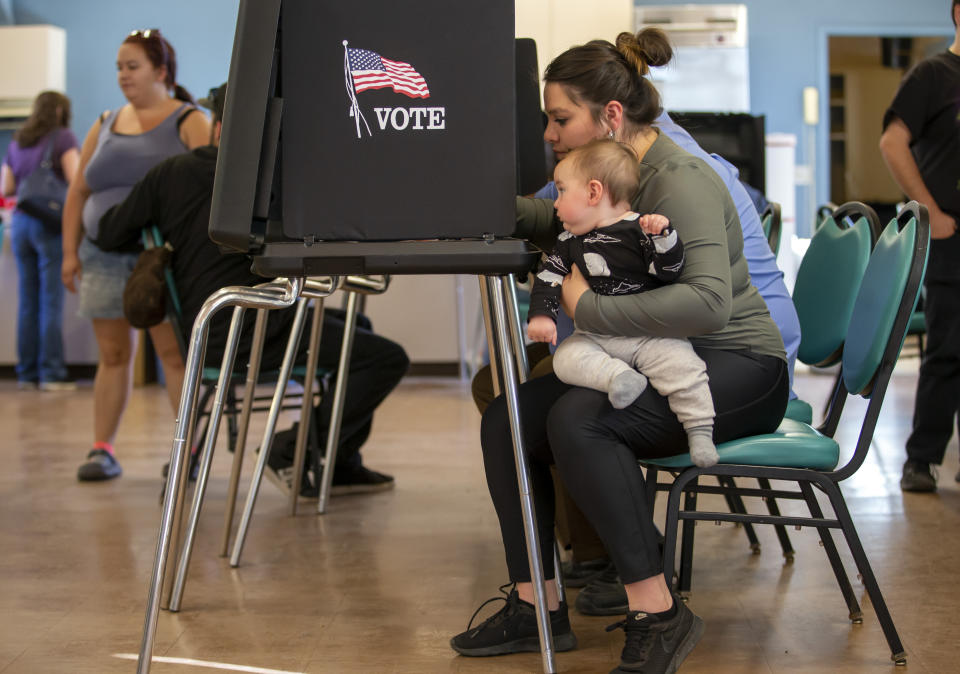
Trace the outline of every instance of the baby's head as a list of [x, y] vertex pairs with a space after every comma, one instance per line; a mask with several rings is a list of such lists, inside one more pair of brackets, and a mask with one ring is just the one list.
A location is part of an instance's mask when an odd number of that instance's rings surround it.
[[635, 153], [631, 147], [610, 139], [597, 139], [573, 150], [556, 166], [554, 179], [559, 193], [555, 203], [558, 215], [567, 230], [577, 236], [593, 230], [601, 221], [629, 210], [632, 201], [639, 191], [639, 163]]

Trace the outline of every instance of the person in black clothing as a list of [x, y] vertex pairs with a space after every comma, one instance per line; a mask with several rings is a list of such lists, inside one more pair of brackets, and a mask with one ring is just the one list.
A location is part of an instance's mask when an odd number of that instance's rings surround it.
[[949, 49], [917, 64], [907, 73], [884, 116], [880, 149], [892, 175], [907, 197], [926, 205], [930, 217], [931, 243], [925, 281], [925, 306], [927, 346], [919, 372], [912, 432], [906, 443], [907, 459], [903, 468], [901, 487], [903, 491], [930, 492], [937, 490], [937, 477], [930, 464], [941, 464], [960, 409], [960, 237], [957, 233], [960, 216], [960, 43], [960, 0], [953, 0], [951, 12], [955, 28], [955, 38]]
[[[210, 91], [210, 98], [200, 102], [214, 112], [211, 144], [165, 160], [149, 171], [124, 201], [103, 214], [97, 246], [105, 250], [118, 249], [138, 240], [144, 227], [154, 225], [173, 248], [171, 267], [182, 305], [181, 329], [188, 344], [192, 325], [205, 300], [215, 291], [226, 286], [260, 284], [266, 280], [250, 272], [250, 260], [243, 254], [222, 254], [207, 234], [226, 85]], [[359, 449], [369, 436], [374, 410], [397, 385], [410, 365], [402, 346], [372, 332], [369, 320], [359, 316], [351, 356], [332, 494], [393, 488], [393, 477], [363, 467]], [[261, 366], [262, 370], [279, 368], [293, 319], [293, 308], [270, 312]], [[318, 367], [334, 372], [337, 368], [344, 327], [343, 313], [328, 309], [324, 313]], [[296, 428], [278, 433], [271, 452], [268, 476], [292, 486], [292, 459]], [[206, 363], [218, 367], [222, 359], [232, 311], [219, 313], [210, 321]], [[331, 415], [332, 396], [325, 396], [313, 415], [318, 438], [325, 438]], [[254, 321], [245, 320], [236, 359], [237, 365], [248, 362]], [[305, 475], [301, 491], [316, 493], [316, 488]], [[307, 340], [302, 338], [299, 362], [305, 362]]]

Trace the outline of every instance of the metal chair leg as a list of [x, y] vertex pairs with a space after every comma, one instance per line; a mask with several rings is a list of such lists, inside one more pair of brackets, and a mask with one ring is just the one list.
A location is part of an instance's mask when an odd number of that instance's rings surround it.
[[226, 397], [230, 387], [230, 380], [237, 351], [245, 308], [238, 306], [234, 310], [230, 325], [217, 384], [215, 399], [210, 411], [207, 436], [200, 455], [201, 464], [184, 540], [181, 547], [179, 563], [176, 570], [169, 606], [169, 610], [174, 612], [179, 611], [201, 510], [208, 480]]
[[171, 539], [176, 497], [183, 479], [182, 468], [185, 453], [188, 449], [187, 439], [191, 425], [195, 420], [196, 399], [201, 375], [210, 319], [222, 307], [250, 301], [253, 307], [258, 300], [266, 306], [289, 306], [299, 294], [303, 279], [293, 279], [282, 294], [257, 292], [248, 288], [229, 287], [216, 292], [205, 302], [197, 316], [192, 330], [174, 436], [171, 451], [170, 464], [154, 564], [149, 587], [143, 632], [137, 667], [138, 674], [147, 674], [150, 669], [160, 606], [160, 598]]
[[[739, 495], [728, 491], [723, 495], [726, 501], [730, 512], [744, 514], [747, 512], [742, 499]], [[753, 554], [760, 554], [761, 546], [752, 524], [748, 522], [743, 522], [743, 528]], [[736, 489], [735, 479], [731, 477], [717, 476], [718, 481], [722, 487], [729, 489]]]
[[[681, 558], [677, 588], [679, 593], [690, 593], [692, 581], [692, 565], [696, 520], [685, 520], [682, 527]], [[698, 478], [694, 478], [691, 482], [694, 489], [685, 492], [684, 511], [695, 511], [697, 506], [697, 493], [695, 489]], [[664, 569], [670, 568], [664, 565]]]
[[334, 389], [325, 452], [317, 509], [318, 514], [325, 513], [330, 493], [338, 448], [349, 369], [358, 312], [359, 293], [348, 291], [345, 314], [344, 332]]
[[294, 484], [289, 498], [290, 516], [296, 515], [297, 505], [304, 468], [307, 438], [313, 419], [313, 393], [319, 356], [319, 347], [322, 336], [322, 324], [324, 313], [324, 298], [317, 298], [314, 302], [307, 358], [306, 370], [303, 385], [303, 393], [298, 432], [296, 440], [293, 467]]
[[291, 330], [291, 335], [288, 340], [277, 383], [271, 403], [260, 447], [260, 453], [255, 467], [230, 560], [231, 567], [238, 567], [261, 481], [271, 449], [276, 424], [288, 382], [290, 378], [302, 333], [308, 299], [301, 297], [298, 301], [295, 316]]
[[527, 460], [521, 431], [516, 372], [514, 361], [509, 342], [509, 330], [504, 304], [503, 277], [489, 275], [486, 279], [493, 316], [493, 326], [497, 339], [501, 361], [501, 367], [511, 428], [525, 534], [534, 595], [543, 666], [545, 672], [556, 673], [552, 636], [540, 550]]
[[891, 659], [898, 665], [906, 665], [906, 654], [875, 576], [870, 565], [842, 494], [838, 486], [824, 477], [819, 485], [828, 496], [855, 561], [891, 651]]
[[256, 317], [240, 418], [238, 425], [238, 432], [228, 486], [228, 490], [225, 508], [224, 524], [219, 555], [224, 558], [228, 555], [235, 508], [250, 419], [266, 333], [267, 309], [257, 309]]
[[[781, 546], [782, 552], [787, 564], [793, 563], [795, 554], [791, 541], [784, 525], [775, 525], [775, 531]], [[776, 499], [772, 496], [764, 499], [769, 513], [774, 516], [781, 516]], [[768, 490], [772, 489], [770, 481], [765, 478], [758, 478], [758, 483], [762, 489]]]
[[[853, 623], [862, 623], [862, 611], [848, 577], [829, 529], [824, 527], [817, 527], [823, 545], [847, 606], [849, 618]], [[799, 484], [812, 517], [823, 520], [824, 516], [810, 483], [802, 482]]]

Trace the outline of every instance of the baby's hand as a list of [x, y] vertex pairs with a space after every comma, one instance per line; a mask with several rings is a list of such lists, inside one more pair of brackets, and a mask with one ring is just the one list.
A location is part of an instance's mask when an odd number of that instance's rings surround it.
[[651, 213], [640, 216], [638, 223], [643, 231], [648, 234], [657, 235], [663, 232], [669, 225], [669, 220], [664, 216], [659, 214]]
[[555, 322], [549, 317], [541, 315], [537, 315], [529, 319], [528, 323], [527, 332], [528, 338], [536, 342], [543, 342], [555, 345], [556, 341], [557, 331]]

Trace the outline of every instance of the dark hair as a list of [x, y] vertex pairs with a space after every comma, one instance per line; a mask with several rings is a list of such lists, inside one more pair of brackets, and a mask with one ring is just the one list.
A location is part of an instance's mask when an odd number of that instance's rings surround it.
[[135, 30], [124, 39], [123, 44], [136, 44], [143, 49], [154, 68], [166, 67], [167, 72], [165, 83], [168, 89], [173, 90], [175, 99], [195, 104], [194, 98], [185, 88], [176, 83], [176, 73], [177, 69], [176, 52], [170, 43], [160, 33], [159, 29]]
[[569, 49], [553, 60], [544, 73], [544, 82], [562, 84], [572, 102], [585, 101], [597, 122], [601, 121], [602, 108], [610, 101], [619, 101], [623, 106], [626, 119], [635, 129], [650, 125], [661, 114], [660, 96], [651, 82], [644, 77], [652, 66], [666, 65], [672, 57], [673, 51], [665, 33], [657, 28], [646, 28], [635, 34], [624, 32], [617, 35], [616, 45], [604, 40], [596, 40]]
[[956, 28], [957, 26], [956, 13], [955, 11], [958, 5], [960, 5], [960, 0], [953, 0], [951, 11], [951, 18]]
[[14, 134], [14, 138], [21, 148], [33, 146], [49, 133], [58, 128], [69, 126], [71, 117], [71, 108], [70, 101], [64, 94], [54, 91], [44, 91], [36, 96], [31, 113], [23, 126]]
[[603, 186], [614, 205], [624, 201], [631, 203], [640, 191], [639, 163], [636, 152], [631, 146], [608, 138], [599, 138], [591, 141], [572, 150], [561, 162], [570, 164], [572, 170], [587, 181], [598, 180]]

